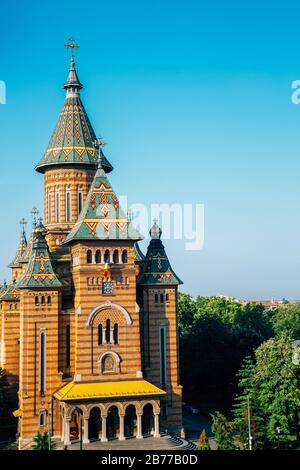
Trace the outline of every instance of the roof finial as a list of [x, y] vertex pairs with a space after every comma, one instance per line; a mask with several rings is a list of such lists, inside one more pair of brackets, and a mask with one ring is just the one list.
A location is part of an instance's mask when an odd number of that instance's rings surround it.
[[78, 49], [80, 47], [76, 42], [74, 37], [70, 37], [69, 40], [69, 42], [65, 44], [65, 47], [71, 51], [71, 58], [75, 59], [74, 58], [74, 49]]
[[20, 220], [21, 231], [22, 235], [25, 235], [25, 227], [27, 224], [27, 222], [24, 217]]
[[33, 226], [36, 227], [37, 223], [37, 219], [39, 212], [37, 208], [35, 207], [33, 207], [32, 211], [31, 209], [31, 213], [33, 220]]
[[106, 144], [106, 143], [102, 137], [100, 135], [99, 137], [95, 139], [94, 144], [95, 147], [98, 151], [98, 169], [103, 170], [103, 159], [102, 146], [103, 148]]
[[157, 219], [155, 217], [153, 220], [153, 225], [150, 230], [149, 233], [152, 239], [160, 239], [161, 237], [162, 231], [158, 225], [157, 223]]

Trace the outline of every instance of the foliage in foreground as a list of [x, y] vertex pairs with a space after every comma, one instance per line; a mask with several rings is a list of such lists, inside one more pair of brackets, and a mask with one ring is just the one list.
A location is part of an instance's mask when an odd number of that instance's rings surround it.
[[[37, 432], [37, 433], [33, 440], [32, 450], [49, 450], [48, 432], [40, 433], [42, 432]], [[51, 438], [50, 444], [51, 450], [55, 449], [56, 445]]]

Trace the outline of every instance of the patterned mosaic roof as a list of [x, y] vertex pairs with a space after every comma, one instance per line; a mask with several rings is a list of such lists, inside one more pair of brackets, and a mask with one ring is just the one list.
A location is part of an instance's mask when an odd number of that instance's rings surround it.
[[25, 232], [26, 231], [22, 230], [19, 244], [17, 250], [17, 252], [13, 260], [9, 265], [8, 267], [11, 268], [16, 268], [21, 267], [21, 263], [27, 247], [27, 242]]
[[19, 291], [15, 282], [12, 282], [4, 287], [4, 288], [0, 290], [0, 301], [19, 301], [20, 299], [20, 291]]
[[45, 229], [41, 223], [34, 229], [34, 236], [29, 260], [24, 273], [17, 284], [17, 288], [39, 288], [44, 287], [48, 288], [55, 287], [60, 287], [61, 283], [54, 272], [45, 238]]
[[28, 263], [29, 260], [31, 256], [32, 247], [36, 228], [36, 224], [34, 221], [32, 231], [26, 248], [24, 252], [23, 256], [21, 260], [21, 263]]
[[112, 188], [103, 169], [100, 164], [95, 176], [84, 206], [77, 222], [64, 241], [64, 243], [79, 240], [104, 240], [108, 239], [119, 240], [141, 240], [143, 237], [133, 226], [119, 205], [119, 201]]
[[[71, 57], [71, 63], [67, 81], [64, 86], [67, 91], [67, 96], [59, 117], [58, 121], [47, 148], [42, 158], [35, 168], [38, 172], [44, 172], [46, 167], [57, 165], [79, 164], [90, 165], [97, 168], [98, 158], [98, 151], [95, 147], [94, 143], [96, 139], [96, 136], [79, 95], [82, 86], [78, 78], [73, 57]], [[113, 168], [100, 149], [103, 162], [103, 167], [108, 174]]]
[[146, 256], [142, 265], [142, 270], [138, 280], [138, 284], [143, 285], [178, 285], [183, 283], [173, 271], [160, 238], [162, 233], [156, 222], [155, 222], [150, 231], [151, 239]]
[[138, 243], [137, 242], [134, 244], [135, 254], [135, 260], [138, 261], [142, 261], [145, 259], [145, 255], [142, 252], [140, 248]]

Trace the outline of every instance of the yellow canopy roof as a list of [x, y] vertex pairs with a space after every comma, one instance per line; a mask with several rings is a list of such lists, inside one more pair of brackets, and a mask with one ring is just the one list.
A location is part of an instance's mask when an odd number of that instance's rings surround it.
[[130, 397], [156, 395], [164, 395], [167, 393], [145, 380], [131, 380], [129, 381], [103, 382], [91, 383], [80, 383], [70, 382], [54, 393], [54, 397], [63, 401], [89, 399], [100, 399]]

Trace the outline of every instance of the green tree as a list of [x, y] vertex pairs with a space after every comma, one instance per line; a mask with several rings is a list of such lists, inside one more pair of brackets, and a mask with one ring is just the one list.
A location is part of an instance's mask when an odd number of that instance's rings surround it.
[[295, 340], [300, 338], [300, 303], [289, 305], [284, 305], [278, 308], [272, 313], [271, 318], [273, 329], [276, 336], [279, 337], [285, 333], [292, 337]]
[[[42, 432], [37, 432], [33, 440], [32, 450], [49, 450], [48, 432], [40, 433]], [[56, 445], [51, 438], [50, 444], [51, 450], [54, 449], [55, 449]]]
[[235, 450], [236, 446], [234, 442], [234, 423], [229, 421], [224, 415], [219, 412], [217, 412], [211, 415], [212, 419], [212, 429], [217, 445], [218, 450]]

